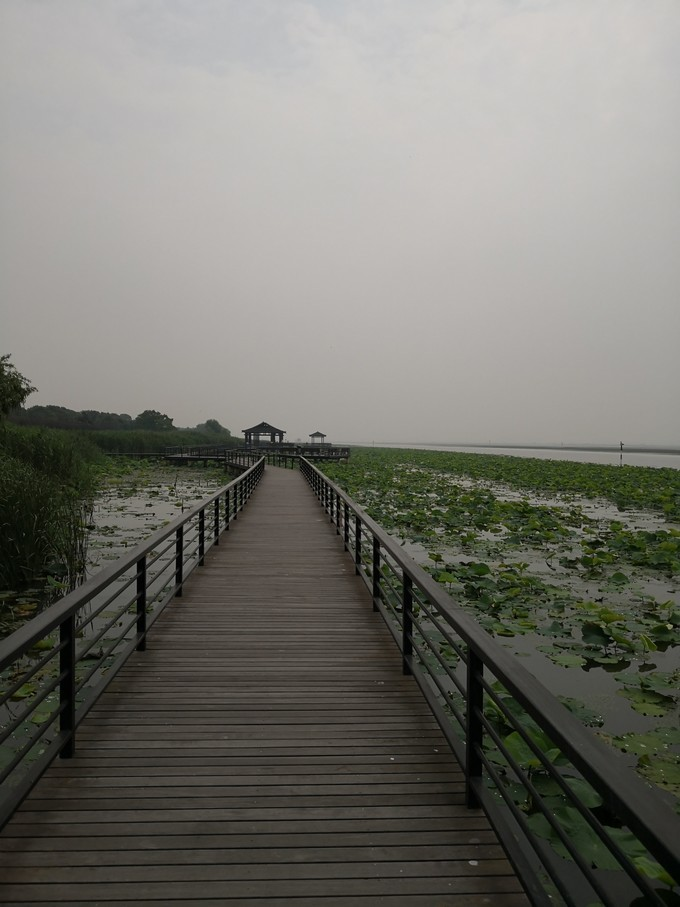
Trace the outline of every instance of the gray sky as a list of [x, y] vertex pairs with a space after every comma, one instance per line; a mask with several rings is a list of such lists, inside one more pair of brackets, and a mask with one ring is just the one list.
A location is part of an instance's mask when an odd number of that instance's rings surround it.
[[187, 426], [215, 417], [235, 433], [264, 419], [287, 431], [290, 441], [321, 429], [331, 440], [631, 442], [680, 443], [680, 8], [678, 0], [67, 0], [3, 0], [0, 4], [1, 221], [0, 252], [0, 348], [39, 389], [27, 402], [131, 413], [157, 408]]

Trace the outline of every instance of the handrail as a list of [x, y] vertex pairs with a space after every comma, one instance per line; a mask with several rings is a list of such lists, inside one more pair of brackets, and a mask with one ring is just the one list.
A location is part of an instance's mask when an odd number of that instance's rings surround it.
[[163, 456], [176, 459], [202, 459], [226, 459], [230, 464], [242, 460], [248, 460], [252, 462], [262, 456], [269, 458], [294, 458], [305, 456], [312, 459], [329, 459], [338, 460], [350, 458], [350, 447], [330, 444], [317, 444], [289, 443], [285, 442], [280, 444], [264, 444], [253, 447], [195, 446], [184, 446], [166, 447]]
[[220, 536], [238, 516], [263, 476], [265, 461], [262, 457], [246, 471], [150, 537], [0, 642], [0, 713], [3, 717], [0, 744], [8, 758], [0, 768], [0, 825], [1, 829], [57, 754], [67, 758], [74, 753], [77, 727], [131, 654], [145, 649], [147, 635], [154, 622], [173, 598], [180, 597], [188, 575], [197, 566], [203, 566], [206, 550], [220, 542]]
[[[652, 877], [663, 878], [663, 871], [680, 884], [680, 838], [677, 817], [661, 794], [618, 760], [618, 754], [595, 737], [575, 716], [444, 591], [363, 509], [309, 461], [301, 457], [300, 467], [355, 562], [355, 570], [371, 591], [374, 610], [380, 611], [402, 652], [403, 672], [415, 677], [456, 756], [466, 769], [467, 805], [483, 807], [535, 906], [562, 903], [576, 907], [596, 901], [609, 907], [621, 907], [642, 895], [645, 905], [666, 905]], [[656, 861], [659, 867], [648, 876], [640, 870]]]

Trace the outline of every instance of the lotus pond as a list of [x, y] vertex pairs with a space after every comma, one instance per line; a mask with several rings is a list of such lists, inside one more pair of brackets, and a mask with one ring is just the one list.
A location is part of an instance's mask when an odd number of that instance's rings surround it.
[[612, 745], [625, 752], [640, 773], [680, 802], [680, 471], [451, 452], [368, 448], [354, 450], [348, 464], [323, 464], [323, 472], [342, 487], [420, 563], [501, 644], [511, 649], [534, 675]]

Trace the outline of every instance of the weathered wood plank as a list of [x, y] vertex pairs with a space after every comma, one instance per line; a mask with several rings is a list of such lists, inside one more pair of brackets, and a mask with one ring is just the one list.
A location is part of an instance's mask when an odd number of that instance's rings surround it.
[[[320, 903], [325, 907], [376, 907], [376, 903], [384, 907], [527, 907], [527, 898], [522, 892], [512, 893], [502, 891], [474, 894], [469, 892], [426, 895], [381, 895], [378, 901], [374, 895], [364, 896], [329, 896], [317, 897], [313, 903]], [[226, 898], [180, 898], [170, 900], [164, 897], [163, 901], [175, 907], [217, 907], [230, 901]], [[286, 896], [281, 897], [248, 897], [247, 907], [290, 907], [296, 901]], [[130, 907], [131, 902], [137, 907], [159, 907], [159, 900], [136, 897], [132, 900], [98, 900], [96, 905], [106, 905], [106, 907]], [[28, 900], [22, 899], [3, 902], [3, 907], [52, 907], [57, 902], [50, 899], [44, 900]], [[79, 901], [91, 905], [91, 901]]]
[[5, 904], [171, 905], [181, 907], [248, 903], [249, 907], [287, 907], [299, 903], [338, 907], [384, 904], [396, 907], [527, 907], [528, 902], [483, 814], [464, 807], [463, 775], [412, 678], [402, 675], [399, 656], [337, 536], [297, 473], [269, 468], [259, 490], [225, 538], [154, 627], [147, 651], [131, 658], [79, 730], [76, 757], [55, 763], [0, 836], [0, 900]]

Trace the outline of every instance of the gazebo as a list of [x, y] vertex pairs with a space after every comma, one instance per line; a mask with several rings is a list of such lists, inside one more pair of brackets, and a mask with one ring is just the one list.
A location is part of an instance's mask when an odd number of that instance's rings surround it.
[[269, 438], [269, 443], [274, 444], [282, 444], [285, 431], [275, 427], [264, 421], [248, 429], [242, 429], [245, 439], [245, 447], [260, 446], [262, 436]]
[[313, 445], [320, 445], [325, 443], [326, 435], [319, 431], [315, 431], [309, 435], [310, 439], [310, 443]]

